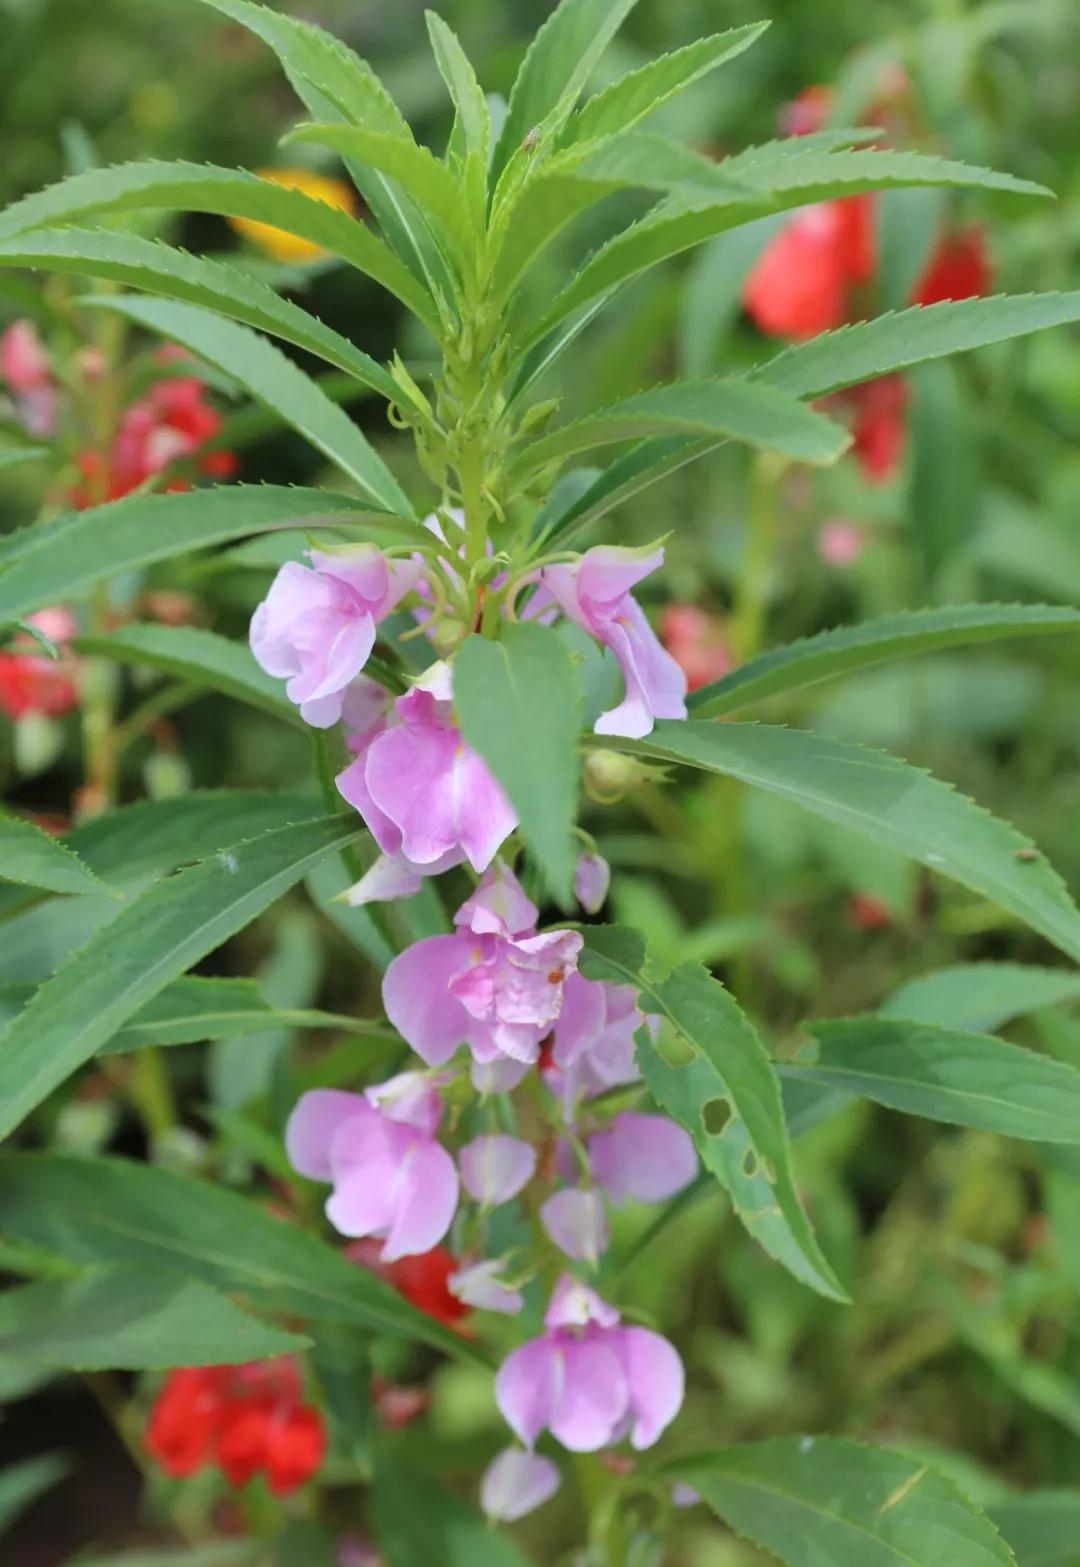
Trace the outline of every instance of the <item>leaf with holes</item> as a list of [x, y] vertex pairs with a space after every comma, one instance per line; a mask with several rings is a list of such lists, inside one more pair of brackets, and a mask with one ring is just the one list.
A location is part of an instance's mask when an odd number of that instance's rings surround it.
[[[797, 1195], [776, 1075], [755, 1030], [723, 985], [698, 964], [685, 964], [659, 984], [645, 976], [643, 939], [635, 932], [612, 927], [586, 927], [582, 971], [587, 978], [636, 987], [643, 1012], [661, 1019], [661, 1041], [655, 1045], [645, 1029], [638, 1033], [638, 1058], [644, 1081], [659, 1105], [691, 1134], [705, 1165], [729, 1193], [738, 1216], [764, 1249], [801, 1281], [835, 1301], [849, 1299], [820, 1249]], [[665, 1023], [676, 1037], [664, 1041]]]

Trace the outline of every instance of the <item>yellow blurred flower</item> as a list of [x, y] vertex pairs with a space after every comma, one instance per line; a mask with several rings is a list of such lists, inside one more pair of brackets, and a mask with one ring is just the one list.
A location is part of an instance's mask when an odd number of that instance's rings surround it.
[[[336, 209], [351, 213], [355, 210], [355, 198], [351, 188], [341, 180], [300, 168], [278, 168], [253, 171], [260, 177], [286, 188], [298, 190], [308, 197], [321, 201]], [[231, 227], [276, 260], [287, 262], [309, 260], [325, 254], [321, 247], [289, 232], [263, 223], [231, 216], [228, 220]]]

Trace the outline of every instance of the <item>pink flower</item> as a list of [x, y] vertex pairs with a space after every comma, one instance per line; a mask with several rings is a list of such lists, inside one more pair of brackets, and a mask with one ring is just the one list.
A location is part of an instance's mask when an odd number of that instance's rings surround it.
[[341, 718], [345, 693], [364, 667], [374, 645], [377, 625], [414, 585], [419, 571], [412, 562], [388, 561], [374, 546], [360, 545], [339, 554], [308, 551], [314, 569], [289, 561], [279, 571], [265, 600], [257, 607], [251, 625], [250, 642], [255, 659], [270, 676], [287, 679], [288, 698], [299, 706], [302, 718], [316, 728], [327, 728]]
[[530, 1144], [509, 1135], [489, 1134], [478, 1137], [460, 1149], [458, 1159], [462, 1183], [470, 1196], [486, 1207], [498, 1206], [511, 1200], [527, 1185], [535, 1173], [537, 1160], [535, 1149]]
[[429, 1065], [442, 1065], [465, 1042], [481, 1064], [506, 1058], [529, 1064], [537, 1059], [542, 1041], [560, 1015], [566, 978], [574, 972], [583, 941], [577, 932], [559, 931], [536, 934], [530, 926], [518, 931], [507, 925], [535, 912], [509, 870], [502, 866], [489, 871], [474, 894], [455, 915], [456, 934], [424, 938], [394, 959], [383, 978], [383, 1001], [393, 1026]]
[[691, 1182], [698, 1173], [698, 1161], [692, 1140], [684, 1130], [665, 1116], [624, 1112], [615, 1116], [606, 1127], [590, 1134], [587, 1139], [587, 1149], [593, 1177], [616, 1203], [631, 1197], [647, 1203], [666, 1200]]
[[451, 1274], [447, 1281], [450, 1292], [465, 1306], [511, 1315], [515, 1315], [523, 1309], [524, 1301], [521, 1292], [505, 1284], [499, 1276], [503, 1264], [496, 1260], [484, 1260], [468, 1265]]
[[584, 1261], [595, 1267], [610, 1241], [610, 1231], [602, 1199], [596, 1191], [570, 1188], [558, 1191], [546, 1200], [540, 1210], [541, 1221], [548, 1236], [565, 1255], [577, 1261]]
[[661, 617], [660, 632], [662, 643], [686, 674], [689, 691], [694, 691], [719, 679], [731, 670], [735, 662], [723, 620], [689, 603], [673, 603], [666, 607]]
[[357, 759], [338, 776], [337, 785], [343, 797], [359, 811], [384, 854], [393, 858], [400, 871], [435, 875], [467, 859], [477, 872], [486, 870], [501, 844], [518, 823], [508, 799], [477, 754], [464, 744], [453, 722], [451, 670], [446, 663], [436, 663], [395, 704], [391, 716], [348, 740]]
[[29, 433], [39, 437], [51, 435], [55, 425], [57, 396], [50, 359], [33, 323], [24, 318], [11, 323], [0, 337], [0, 375], [12, 393], [20, 419]]
[[574, 880], [574, 894], [582, 907], [588, 914], [597, 914], [606, 900], [611, 880], [611, 868], [605, 859], [595, 854], [582, 854], [577, 863]]
[[686, 717], [686, 679], [678, 664], [662, 646], [629, 590], [663, 563], [663, 548], [648, 552], [613, 546], [600, 546], [590, 549], [576, 562], [546, 566], [541, 573], [541, 592], [547, 591], [567, 617], [613, 651], [623, 673], [626, 689], [624, 702], [600, 716], [593, 727], [597, 733], [642, 738], [651, 732], [655, 718], [677, 719]]
[[334, 1090], [314, 1090], [302, 1095], [286, 1127], [286, 1148], [291, 1164], [305, 1177], [334, 1184], [325, 1212], [337, 1231], [349, 1237], [375, 1236], [384, 1240], [380, 1259], [385, 1262], [430, 1251], [447, 1233], [458, 1202], [458, 1177], [452, 1158], [433, 1137], [443, 1108], [435, 1087], [424, 1073], [405, 1073], [360, 1095]]
[[832, 568], [843, 568], [857, 560], [865, 548], [866, 538], [864, 530], [857, 524], [837, 518], [822, 525], [816, 536], [817, 551], [821, 559]]
[[635, 1449], [651, 1447], [681, 1407], [684, 1390], [683, 1364], [672, 1345], [660, 1335], [642, 1328], [621, 1326], [618, 1312], [580, 1282], [565, 1274], [555, 1288], [545, 1318], [546, 1333], [510, 1353], [496, 1376], [496, 1400], [503, 1415], [520, 1440], [530, 1450], [545, 1427], [571, 1451], [594, 1451], [612, 1444], [628, 1433]]
[[487, 1468], [481, 1482], [480, 1496], [482, 1508], [489, 1518], [497, 1522], [513, 1522], [542, 1505], [558, 1490], [560, 1483], [559, 1471], [552, 1462], [538, 1455], [508, 1447], [500, 1453]]
[[633, 987], [586, 980], [576, 972], [566, 978], [562, 1007], [554, 1028], [554, 1042], [550, 1057], [543, 1069], [545, 1082], [562, 1100], [566, 1119], [572, 1120], [578, 1103], [610, 1088], [638, 1081], [640, 1074], [636, 1064], [634, 1034], [644, 1024]]

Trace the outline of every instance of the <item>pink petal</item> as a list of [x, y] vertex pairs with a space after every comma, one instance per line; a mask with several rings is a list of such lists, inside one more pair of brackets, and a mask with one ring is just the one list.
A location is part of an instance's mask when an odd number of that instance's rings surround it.
[[540, 1209], [540, 1216], [546, 1233], [565, 1255], [577, 1261], [584, 1261], [595, 1267], [610, 1241], [610, 1233], [602, 1200], [596, 1191], [569, 1189], [557, 1192], [547, 1199]]
[[433, 1136], [438, 1127], [443, 1111], [443, 1103], [437, 1087], [443, 1078], [433, 1079], [431, 1075], [423, 1072], [411, 1071], [398, 1074], [380, 1084], [372, 1086], [365, 1090], [364, 1098], [386, 1119], [417, 1129], [428, 1137]]
[[436, 1066], [444, 1064], [468, 1037], [471, 1024], [470, 1017], [450, 993], [450, 982], [471, 963], [470, 946], [455, 935], [429, 937], [408, 948], [389, 965], [382, 983], [383, 1002], [389, 1020], [407, 1042], [429, 1065]]
[[503, 1058], [497, 1058], [486, 1062], [474, 1061], [471, 1068], [471, 1079], [476, 1090], [483, 1095], [510, 1092], [519, 1085], [529, 1070], [530, 1062]]
[[426, 1253], [439, 1243], [450, 1228], [458, 1202], [458, 1176], [451, 1156], [441, 1145], [433, 1141], [418, 1139], [410, 1149], [396, 1179], [393, 1216], [382, 1255], [384, 1261], [390, 1262], [405, 1256]]
[[532, 1146], [520, 1139], [508, 1135], [491, 1134], [480, 1136], [460, 1149], [459, 1164], [462, 1181], [468, 1193], [477, 1201], [487, 1206], [497, 1206], [514, 1198], [532, 1178], [536, 1168], [537, 1156]]
[[559, 1279], [553, 1291], [544, 1319], [546, 1327], [553, 1329], [585, 1327], [591, 1323], [604, 1328], [613, 1327], [619, 1323], [619, 1313], [586, 1284], [567, 1273]]
[[509, 1447], [499, 1454], [488, 1467], [481, 1481], [480, 1498], [484, 1513], [496, 1522], [513, 1522], [538, 1508], [559, 1490], [560, 1474], [552, 1462], [538, 1455]]
[[582, 854], [578, 860], [575, 872], [574, 885], [575, 897], [587, 913], [595, 915], [600, 911], [607, 897], [611, 879], [611, 870], [608, 862], [598, 855]]
[[499, 860], [485, 872], [475, 891], [454, 916], [455, 924], [467, 927], [476, 934], [494, 934], [504, 937], [518, 936], [534, 928], [538, 917], [538, 908], [525, 894], [513, 872]]
[[666, 1200], [690, 1183], [698, 1173], [698, 1161], [692, 1140], [685, 1130], [665, 1116], [626, 1112], [616, 1116], [608, 1127], [589, 1136], [587, 1143], [593, 1176], [617, 1203], [631, 1196], [646, 1203]]
[[540, 1433], [548, 1424], [555, 1395], [556, 1381], [562, 1365], [556, 1363], [554, 1348], [547, 1338], [539, 1338], [528, 1342], [512, 1352], [501, 1365], [495, 1378], [495, 1398], [501, 1414], [521, 1441], [530, 1449]]
[[502, 1283], [498, 1276], [502, 1264], [496, 1260], [484, 1260], [449, 1275], [447, 1282], [450, 1293], [470, 1307], [514, 1316], [523, 1309], [524, 1301], [521, 1292]]
[[602, 605], [613, 605], [643, 580], [662, 566], [665, 553], [662, 546], [650, 552], [630, 547], [600, 545], [587, 550], [580, 561], [579, 583], [582, 599]]
[[562, 1363], [562, 1376], [548, 1425], [554, 1436], [571, 1451], [595, 1451], [615, 1441], [628, 1413], [630, 1393], [619, 1356], [603, 1337], [561, 1341], [556, 1352]]
[[626, 1327], [618, 1330], [615, 1340], [618, 1356], [623, 1366], [630, 1391], [630, 1403], [634, 1421], [631, 1433], [631, 1444], [639, 1450], [652, 1446], [679, 1411], [684, 1397], [684, 1371], [680, 1357], [672, 1345], [660, 1335], [644, 1328]]
[[341, 898], [349, 907], [359, 907], [371, 902], [389, 901], [413, 895], [419, 891], [423, 883], [423, 877], [403, 856], [382, 854], [378, 857], [367, 872]]
[[312, 1180], [331, 1181], [330, 1149], [333, 1139], [342, 1126], [349, 1122], [365, 1123], [370, 1119], [371, 1111], [363, 1096], [338, 1090], [312, 1090], [302, 1096], [290, 1115], [285, 1132], [285, 1145], [290, 1164], [301, 1174]]

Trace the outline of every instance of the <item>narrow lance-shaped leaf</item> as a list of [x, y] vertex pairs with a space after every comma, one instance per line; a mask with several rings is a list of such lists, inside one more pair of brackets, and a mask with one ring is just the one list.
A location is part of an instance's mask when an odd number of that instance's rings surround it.
[[465, 161], [473, 159], [480, 175], [480, 194], [482, 199], [490, 150], [491, 121], [487, 101], [472, 64], [455, 34], [442, 17], [432, 10], [426, 10], [425, 19], [435, 60], [455, 107], [455, 122], [450, 141], [450, 152]]
[[752, 384], [744, 381], [703, 379], [658, 387], [630, 398], [530, 443], [516, 462], [512, 471], [534, 471], [553, 461], [602, 445], [647, 436], [686, 434], [738, 440], [811, 463], [830, 464], [850, 446], [850, 435], [842, 427], [791, 398], [744, 396]]
[[700, 438], [681, 436], [657, 436], [638, 443], [604, 471], [588, 470], [589, 482], [582, 484], [561, 506], [553, 507], [554, 492], [542, 514], [542, 537], [546, 547], [558, 539], [563, 547], [600, 517], [673, 472], [724, 444], [725, 437]]
[[788, 349], [752, 372], [752, 377], [798, 396], [814, 397], [918, 364], [1080, 319], [1080, 292], [971, 299], [912, 308], [828, 332]]
[[879, 1009], [880, 1015], [988, 1033], [1025, 1014], [1080, 998], [1080, 973], [1063, 968], [1047, 968], [1021, 964], [984, 962], [958, 965], [916, 977], [899, 986]]
[[708, 1505], [738, 1534], [765, 1548], [789, 1567], [969, 1567], [1016, 1567], [1013, 1555], [994, 1527], [955, 1485], [920, 1460], [880, 1447], [868, 1447], [837, 1437], [793, 1436], [731, 1447], [668, 1464], [667, 1473], [697, 1490]]
[[866, 834], [997, 903], [1074, 958], [1080, 959], [1080, 914], [1060, 878], [1026, 838], [947, 785], [889, 754], [783, 727], [736, 723], [660, 722], [646, 741], [603, 739], [603, 745], [670, 762], [680, 762], [731, 776], [784, 798], [817, 815]]
[[[295, 92], [311, 113], [322, 120], [337, 119], [412, 141], [412, 131], [395, 103], [368, 63], [326, 31], [312, 24], [245, 0], [203, 0], [260, 38], [277, 56]], [[446, 279], [418, 211], [393, 182], [379, 170], [350, 164], [346, 167], [397, 255], [416, 276], [432, 287], [446, 288]]]
[[0, 1051], [0, 1138], [8, 1133], [160, 990], [252, 920], [305, 875], [322, 856], [356, 837], [359, 830], [353, 818], [317, 820], [283, 828], [226, 849], [155, 885], [139, 896], [59, 968], [2, 1036]]
[[1080, 1144], [1080, 1073], [1059, 1062], [994, 1037], [899, 1019], [870, 1017], [811, 1022], [802, 1025], [817, 1043], [816, 1060], [785, 1064], [782, 1075], [864, 1097], [901, 1112], [951, 1124], [971, 1126], [1022, 1139], [1050, 1143]]
[[566, 124], [558, 142], [559, 148], [629, 129], [677, 94], [750, 47], [769, 26], [769, 22], [757, 22], [702, 39], [658, 58], [623, 77], [591, 98]]
[[108, 279], [208, 309], [267, 332], [320, 357], [394, 402], [402, 399], [402, 389], [380, 364], [320, 320], [236, 266], [197, 257], [163, 243], [125, 234], [70, 228], [37, 230], [21, 238], [0, 243], [0, 266], [25, 266]]
[[988, 1515], [1013, 1550], [1019, 1567], [1075, 1567], [1077, 1559], [1077, 1541], [1080, 1537], [1080, 1490], [1059, 1489], [1017, 1494], [989, 1508]]
[[1028, 194], [1049, 194], [1040, 187], [994, 172], [913, 153], [853, 151], [823, 152], [813, 148], [795, 150], [785, 155], [755, 158], [756, 148], [722, 165], [734, 178], [757, 186], [757, 198], [742, 202], [732, 198], [670, 198], [597, 250], [544, 314], [521, 335], [522, 346], [526, 348], [591, 299], [660, 262], [726, 230], [761, 217], [765, 213], [865, 191], [910, 185], [975, 186], [1006, 189]]
[[238, 1363], [297, 1352], [311, 1341], [250, 1316], [222, 1294], [180, 1272], [131, 1266], [105, 1270], [80, 1278], [47, 1281], [5, 1291], [0, 1298], [0, 1334], [5, 1354], [53, 1368], [93, 1371], [107, 1369], [132, 1370]]
[[578, 784], [577, 738], [580, 720], [581, 690], [568, 648], [549, 628], [524, 622], [507, 628], [498, 643], [471, 636], [458, 653], [455, 665], [454, 703], [464, 740], [482, 757], [505, 790], [520, 819], [520, 830], [556, 899], [566, 908], [570, 903], [575, 852], [572, 831]]
[[70, 1466], [62, 1454], [44, 1454], [7, 1467], [0, 1471], [0, 1532], [5, 1531], [43, 1494], [64, 1478]]
[[979, 604], [902, 612], [873, 621], [829, 630], [771, 650], [743, 664], [723, 678], [691, 694], [688, 705], [698, 718], [721, 716], [778, 694], [787, 694], [824, 680], [883, 662], [952, 647], [1055, 632], [1080, 631], [1080, 611], [1055, 606]]
[[99, 582], [143, 566], [263, 532], [294, 528], [310, 520], [322, 528], [350, 527], [354, 535], [382, 544], [407, 542], [420, 534], [417, 525], [387, 514], [375, 515], [356, 498], [327, 491], [276, 486], [232, 486], [159, 496], [133, 496], [9, 534], [0, 547], [0, 621], [13, 620], [46, 605], [83, 594]]
[[179, 343], [241, 385], [252, 397], [277, 411], [283, 419], [354, 480], [374, 505], [409, 519], [413, 508], [392, 474], [348, 415], [325, 395], [316, 382], [266, 339], [244, 327], [205, 310], [179, 302], [130, 296], [100, 296], [84, 302], [116, 312]]
[[596, 63], [638, 0], [563, 0], [533, 38], [511, 91], [507, 113], [492, 156], [491, 180], [494, 184], [531, 131], [540, 126], [556, 129], [570, 114]]
[[78, 652], [156, 670], [229, 695], [292, 723], [300, 723], [296, 707], [286, 699], [283, 683], [263, 673], [246, 644], [235, 642], [206, 629], [146, 623], [129, 625], [109, 634], [76, 638], [75, 648]]
[[219, 1186], [134, 1161], [10, 1153], [0, 1158], [0, 1222], [5, 1234], [84, 1267], [131, 1266], [174, 1269], [226, 1293], [238, 1292], [257, 1307], [317, 1319], [336, 1320], [433, 1345], [459, 1357], [480, 1358], [478, 1351], [460, 1337], [405, 1301], [393, 1288], [314, 1235]]
[[0, 240], [8, 240], [29, 231], [84, 218], [142, 210], [199, 211], [265, 223], [291, 233], [343, 259], [390, 290], [427, 324], [437, 328], [438, 316], [426, 291], [381, 239], [360, 222], [328, 204], [244, 171], [190, 163], [142, 161], [75, 175], [11, 204], [0, 215]]
[[109, 891], [75, 853], [31, 822], [0, 812], [0, 881], [8, 881], [57, 893], [105, 893]]
[[652, 983], [643, 972], [643, 941], [634, 931], [587, 926], [582, 970], [588, 978], [635, 986], [643, 1011], [659, 1018], [675, 1032], [674, 1050], [691, 1054], [674, 1066], [665, 1059], [663, 1036], [658, 1048], [644, 1029], [638, 1034], [638, 1057], [645, 1083], [661, 1107], [690, 1131], [705, 1165], [729, 1193], [739, 1218], [767, 1252], [803, 1282], [834, 1300], [848, 1299], [822, 1252], [798, 1199], [776, 1076], [755, 1030], [725, 988], [698, 964], [684, 964], [662, 983]]

